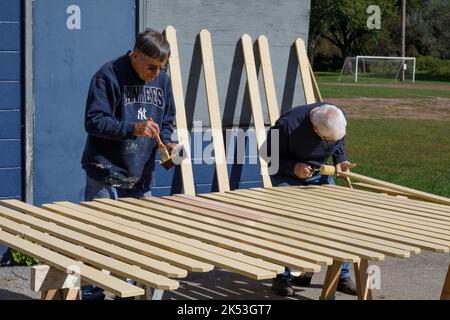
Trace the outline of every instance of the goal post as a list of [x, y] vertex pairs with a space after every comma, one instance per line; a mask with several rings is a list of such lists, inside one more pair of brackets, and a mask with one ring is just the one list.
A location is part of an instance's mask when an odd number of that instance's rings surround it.
[[361, 81], [362, 80], [370, 82], [408, 81], [413, 83], [415, 82], [416, 62], [416, 58], [412, 57], [398, 57], [376, 56], [357, 56], [355, 57], [347, 57], [344, 62], [339, 78], [339, 82], [345, 79], [350, 79], [355, 82]]

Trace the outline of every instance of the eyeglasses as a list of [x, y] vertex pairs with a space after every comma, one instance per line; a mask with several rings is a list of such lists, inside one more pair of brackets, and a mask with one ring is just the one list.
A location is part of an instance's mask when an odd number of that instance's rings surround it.
[[161, 66], [152, 65], [148, 65], [147, 68], [147, 70], [152, 71], [167, 71], [167, 65]]

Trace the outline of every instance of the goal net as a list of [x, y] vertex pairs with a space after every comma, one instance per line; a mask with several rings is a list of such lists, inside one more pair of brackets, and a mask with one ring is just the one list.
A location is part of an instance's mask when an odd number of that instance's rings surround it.
[[371, 56], [358, 56], [354, 57], [348, 57], [346, 58], [340, 74], [339, 81], [370, 82], [400, 82], [415, 83], [415, 76], [416, 58], [408, 57], [393, 57]]

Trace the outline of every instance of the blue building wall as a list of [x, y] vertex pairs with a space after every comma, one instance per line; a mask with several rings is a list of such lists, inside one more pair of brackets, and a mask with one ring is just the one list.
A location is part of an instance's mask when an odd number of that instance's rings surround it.
[[[84, 129], [84, 114], [86, 97], [92, 75], [106, 62], [124, 53], [133, 47], [136, 29], [136, 9], [134, 0], [35, 0], [34, 4], [33, 19], [35, 111], [34, 172], [34, 200], [37, 205], [58, 200], [79, 201], [83, 199], [85, 178], [80, 162], [86, 136]], [[80, 29], [77, 29], [77, 13], [72, 5], [78, 6], [80, 13]]]
[[[21, 199], [22, 195], [22, 162], [21, 151], [22, 147], [21, 140], [21, 107], [22, 103], [21, 86], [22, 77], [21, 66], [21, 32], [22, 10], [19, 0], [0, 0], [0, 199], [8, 198]], [[0, 258], [7, 247], [0, 245]]]

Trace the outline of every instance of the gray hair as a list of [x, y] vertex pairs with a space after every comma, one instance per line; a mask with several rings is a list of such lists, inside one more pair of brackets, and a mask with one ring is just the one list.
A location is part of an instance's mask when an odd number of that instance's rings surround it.
[[311, 121], [314, 127], [319, 131], [320, 135], [328, 137], [334, 141], [341, 139], [346, 135], [346, 128], [347, 122], [343, 113], [342, 110], [333, 105], [327, 104], [321, 106], [314, 109], [311, 113]]
[[138, 51], [143, 54], [151, 58], [157, 59], [161, 61], [164, 61], [170, 57], [170, 46], [165, 36], [162, 34], [152, 29], [146, 29], [145, 31], [138, 34], [136, 40], [134, 51]]

